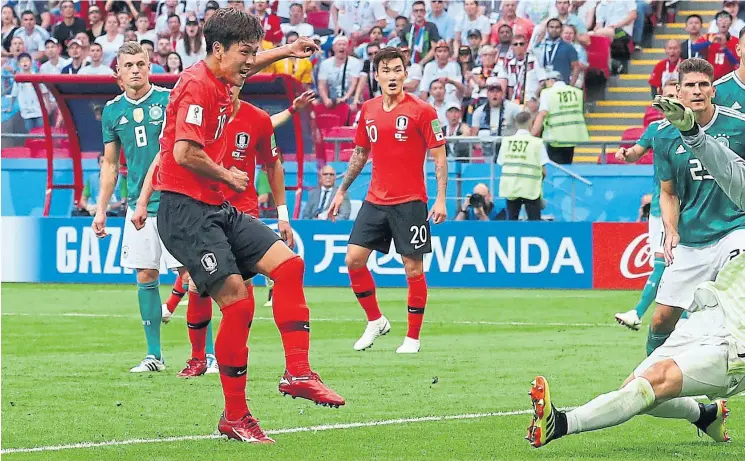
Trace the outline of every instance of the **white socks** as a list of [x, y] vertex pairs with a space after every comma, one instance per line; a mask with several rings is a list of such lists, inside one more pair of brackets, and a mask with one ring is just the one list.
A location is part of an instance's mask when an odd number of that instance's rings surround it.
[[698, 421], [701, 416], [700, 408], [697, 401], [690, 397], [681, 397], [667, 401], [655, 406], [646, 412], [647, 415], [662, 418], [684, 419], [692, 423]]
[[655, 403], [654, 391], [649, 381], [638, 376], [621, 389], [599, 396], [581, 407], [566, 413], [567, 419], [567, 434], [591, 431], [618, 425], [625, 422], [648, 409]]

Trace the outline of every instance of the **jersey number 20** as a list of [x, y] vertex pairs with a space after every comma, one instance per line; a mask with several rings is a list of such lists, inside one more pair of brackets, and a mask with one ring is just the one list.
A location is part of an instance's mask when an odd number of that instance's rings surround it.
[[700, 160], [696, 159], [690, 159], [689, 162], [690, 167], [689, 170], [693, 180], [695, 181], [710, 180], [714, 179], [705, 168], [701, 164]]

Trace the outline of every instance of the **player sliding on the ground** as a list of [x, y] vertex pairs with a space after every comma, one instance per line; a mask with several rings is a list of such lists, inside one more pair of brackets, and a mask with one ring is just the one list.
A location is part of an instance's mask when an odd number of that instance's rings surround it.
[[[633, 309], [623, 313], [614, 314], [617, 322], [633, 330], [638, 330], [641, 324], [641, 319], [655, 299], [661, 277], [665, 268], [663, 249], [664, 236], [659, 204], [660, 190], [660, 181], [655, 169], [653, 181], [653, 190], [648, 222], [648, 244], [653, 257], [653, 269], [643, 289], [640, 300]], [[630, 148], [619, 148], [615, 155], [617, 160], [632, 163], [636, 162], [651, 149], [653, 140], [661, 121], [654, 121], [648, 126], [638, 142]], [[671, 79], [664, 83], [662, 94], [667, 97], [676, 97], [678, 80]]]
[[[330, 406], [344, 405], [344, 399], [324, 384], [310, 366], [308, 356], [310, 341], [309, 312], [303, 290], [304, 263], [270, 228], [224, 202], [221, 185], [226, 184], [237, 192], [245, 191], [249, 179], [247, 174], [235, 168], [225, 169], [221, 164], [228, 146], [224, 131], [233, 110], [230, 87], [241, 85], [254, 66], [257, 52], [265, 31], [258, 18], [236, 9], [219, 9], [205, 24], [204, 30], [207, 46], [207, 57], [183, 72], [171, 95], [166, 112], [166, 120], [161, 140], [161, 158], [155, 181], [156, 189], [162, 191], [159, 212], [159, 233], [165, 245], [174, 256], [184, 263], [200, 294], [209, 295], [216, 300], [223, 314], [215, 345], [225, 400], [225, 410], [218, 425], [218, 431], [228, 437], [248, 442], [273, 442], [261, 429], [249, 411], [246, 400], [247, 342], [255, 308], [243, 281], [257, 273], [271, 277], [275, 283], [273, 314], [285, 348], [286, 370], [279, 384], [279, 392]], [[309, 40], [301, 39], [291, 45], [303, 47], [293, 56], [306, 57], [316, 48]], [[286, 208], [278, 210], [279, 220], [289, 221]]]
[[[427, 287], [423, 267], [423, 254], [431, 252], [429, 218], [437, 224], [446, 220], [447, 165], [444, 135], [433, 106], [403, 91], [403, 85], [407, 76], [405, 56], [397, 48], [387, 48], [379, 51], [374, 60], [375, 76], [383, 94], [363, 104], [355, 137], [356, 147], [343, 181], [336, 194], [328, 214], [334, 221], [348, 189], [366, 164], [368, 156], [372, 154], [372, 177], [368, 193], [350, 235], [346, 258], [352, 288], [367, 317], [368, 323], [363, 335], [354, 345], [355, 351], [370, 348], [378, 336], [387, 334], [391, 325], [380, 311], [375, 294], [375, 284], [366, 264], [373, 250], [388, 254], [393, 240], [397, 251], [402, 257], [408, 284], [408, 331], [397, 353], [417, 353], [420, 348], [420, 334], [427, 298]], [[428, 214], [424, 169], [428, 148], [434, 158], [437, 183], [437, 199]]]
[[[661, 125], [654, 142], [655, 162], [661, 182], [661, 203], [665, 234], [664, 254], [668, 267], [664, 272], [658, 300], [661, 305], [677, 305], [689, 310], [695, 310], [694, 293], [698, 284], [715, 279], [722, 268], [745, 249], [745, 213], [732, 202], [694, 154], [680, 139], [680, 130], [693, 126], [693, 120], [701, 126], [700, 130], [721, 138], [736, 152], [745, 152], [745, 115], [711, 104], [713, 67], [702, 59], [692, 58], [683, 62], [679, 69], [681, 82], [678, 93], [682, 105], [690, 109], [680, 111], [688, 117], [671, 117]], [[687, 322], [677, 327], [662, 345], [657, 348], [629, 376], [621, 389], [601, 396], [574, 410], [566, 412], [556, 410], [552, 402], [547, 379], [537, 376], [530, 392], [534, 413], [527, 438], [535, 448], [563, 436], [618, 425], [639, 414], [688, 420], [717, 441], [728, 441], [724, 425], [727, 412], [724, 400], [704, 406], [690, 397], [704, 394], [711, 398], [731, 396], [745, 389], [745, 377], [740, 354], [745, 346], [725, 326], [724, 309], [711, 309], [693, 313]]]
[[147, 344], [147, 354], [140, 364], [132, 368], [130, 372], [152, 372], [165, 370], [160, 344], [161, 306], [159, 284], [161, 256], [169, 269], [182, 266], [163, 246], [158, 235], [156, 215], [159, 204], [159, 195], [155, 194], [142, 204], [141, 212], [152, 217], [139, 232], [130, 220], [138, 206], [138, 199], [150, 165], [159, 152], [159, 138], [169, 95], [169, 90], [151, 84], [149, 80], [150, 62], [146, 51], [136, 42], [127, 42], [118, 49], [117, 73], [125, 92], [107, 103], [102, 113], [102, 131], [104, 147], [104, 161], [101, 169], [99, 206], [92, 224], [95, 233], [99, 238], [106, 237], [106, 208], [117, 180], [121, 147], [128, 164], [127, 186], [128, 194], [128, 206], [121, 251], [121, 266], [136, 270], [139, 306]]

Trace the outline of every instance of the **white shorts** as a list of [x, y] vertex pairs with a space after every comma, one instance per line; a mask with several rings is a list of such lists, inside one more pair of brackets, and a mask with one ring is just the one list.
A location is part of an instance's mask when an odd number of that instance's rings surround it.
[[713, 281], [721, 269], [727, 262], [745, 249], [745, 229], [738, 229], [731, 232], [715, 243], [704, 247], [692, 247], [680, 245], [673, 249], [673, 263], [665, 269], [660, 282], [656, 298], [656, 303], [688, 310], [693, 306], [694, 298], [694, 292], [699, 283], [706, 281]]
[[745, 388], [745, 374], [728, 374], [730, 360], [738, 361], [734, 340], [725, 330], [722, 309], [712, 309], [694, 313], [686, 320], [681, 321], [665, 343], [659, 347], [634, 370], [634, 376], [641, 376], [650, 367], [656, 363], [669, 358], [677, 364], [683, 374], [683, 383], [680, 397], [689, 396], [706, 395], [712, 398], [725, 397], [739, 393]]
[[157, 226], [157, 218], [154, 216], [148, 217], [143, 228], [139, 232], [131, 221], [134, 211], [128, 208], [125, 220], [121, 254], [121, 266], [132, 269], [161, 269], [161, 258], [168, 269], [178, 268], [182, 266], [168, 251], [164, 246], [159, 236]]
[[664, 237], [664, 228], [661, 217], [650, 215], [648, 219], [648, 242], [651, 254], [650, 261], [650, 265], [654, 267], [654, 253], [663, 253]]

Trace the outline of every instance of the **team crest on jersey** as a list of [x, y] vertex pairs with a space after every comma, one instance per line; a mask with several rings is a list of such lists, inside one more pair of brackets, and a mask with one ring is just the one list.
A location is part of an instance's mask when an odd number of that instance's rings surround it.
[[152, 120], [156, 121], [161, 119], [163, 116], [164, 111], [162, 106], [157, 104], [155, 105], [150, 106], [149, 111], [149, 116]]
[[132, 115], [135, 122], [137, 123], [141, 123], [144, 119], [144, 111], [143, 109], [138, 107], [139, 108], [135, 108]]
[[210, 252], [205, 254], [201, 257], [201, 262], [204, 269], [206, 271], [210, 274], [216, 272], [218, 264], [216, 257], [214, 253]]
[[730, 136], [723, 134], [717, 134], [716, 138], [714, 139], [722, 145], [728, 148], [730, 147], [730, 143], [729, 140]]
[[401, 131], [405, 131], [408, 126], [409, 121], [408, 117], [404, 116], [400, 116], [396, 118], [395, 124], [396, 130]]
[[241, 132], [236, 135], [235, 145], [237, 149], [243, 150], [247, 148], [249, 144], [250, 140], [250, 135], [245, 132]]

